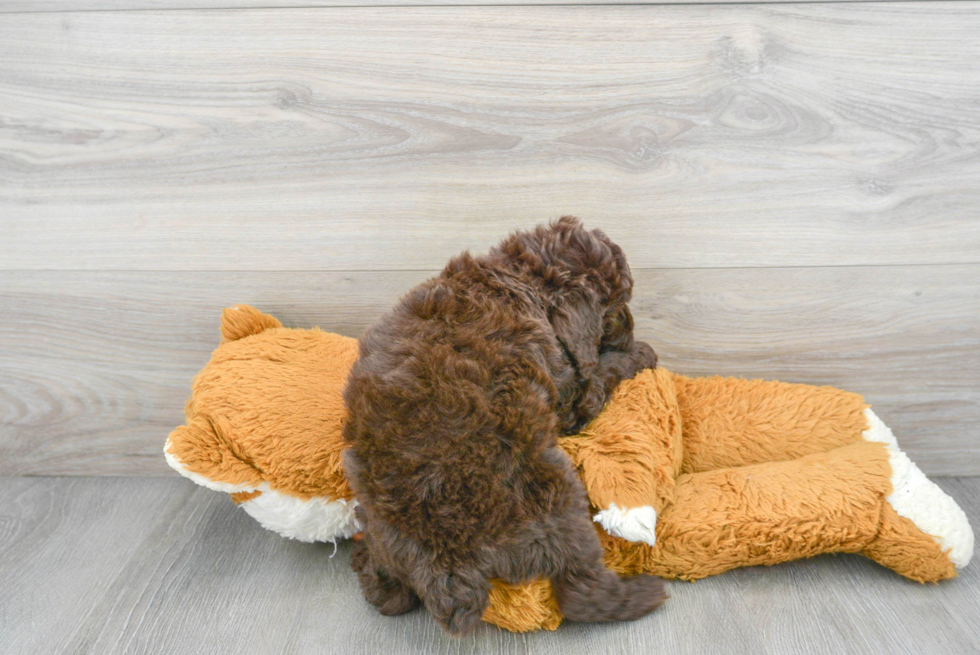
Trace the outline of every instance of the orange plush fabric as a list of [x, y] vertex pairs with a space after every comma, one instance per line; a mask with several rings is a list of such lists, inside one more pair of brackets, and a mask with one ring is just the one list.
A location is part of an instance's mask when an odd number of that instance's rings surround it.
[[681, 415], [676, 396], [668, 391], [672, 385], [672, 375], [663, 368], [641, 371], [633, 380], [624, 382], [615, 391], [606, 409], [577, 435], [560, 438], [559, 443], [578, 468], [593, 507], [605, 508], [614, 503], [625, 507], [651, 506], [659, 511], [673, 500], [674, 479], [680, 471], [683, 454]]
[[167, 452], [190, 471], [197, 472], [212, 481], [256, 489], [261, 485], [304, 500], [318, 495], [347, 499], [353, 498], [341, 468], [342, 437], [341, 432], [345, 411], [341, 395], [346, 375], [357, 356], [357, 340], [321, 331], [282, 328], [279, 321], [250, 307], [242, 306], [223, 311], [222, 330], [224, 341], [192, 383], [192, 395], [186, 405], [187, 425], [177, 428], [169, 438]]
[[683, 416], [684, 457], [681, 470], [688, 473], [761, 463], [791, 460], [861, 441], [866, 422], [863, 412], [868, 406], [859, 395], [831, 387], [718, 377], [691, 378], [675, 374], [673, 378], [679, 408]]
[[[620, 573], [643, 573], [692, 580], [740, 566], [777, 563], [827, 552], [859, 552], [919, 582], [955, 576], [954, 555], [960, 566], [970, 559], [973, 537], [962, 511], [945, 496], [944, 517], [929, 534], [909, 498], [929, 484], [899, 450], [886, 428], [869, 426], [868, 408], [860, 396], [833, 388], [729, 378], [689, 378], [658, 369], [645, 371], [619, 386], [605, 409], [582, 433], [558, 440], [580, 472], [596, 516], [641, 510], [640, 531], [649, 529], [649, 539], [630, 541], [596, 526], [606, 551], [606, 564]], [[285, 535], [306, 541], [346, 538], [358, 530], [351, 493], [341, 470], [342, 426], [345, 416], [341, 393], [348, 370], [356, 358], [356, 340], [316, 330], [286, 329], [274, 318], [244, 305], [222, 313], [223, 342], [193, 382], [186, 424], [172, 432], [165, 448], [169, 464], [193, 481], [227, 493], [262, 524]], [[562, 619], [548, 580], [534, 580], [518, 586], [495, 581], [485, 620], [513, 631], [556, 628]]]

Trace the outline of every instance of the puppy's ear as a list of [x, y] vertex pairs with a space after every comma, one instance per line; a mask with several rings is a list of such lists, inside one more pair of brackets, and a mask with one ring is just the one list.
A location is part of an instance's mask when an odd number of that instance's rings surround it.
[[629, 302], [632, 296], [633, 282], [632, 273], [622, 248], [611, 240], [601, 230], [595, 229], [591, 233], [597, 241], [608, 247], [609, 255], [608, 259], [602, 258], [604, 266], [602, 267], [609, 289], [609, 295], [608, 302], [613, 305]]
[[598, 364], [599, 347], [603, 334], [603, 315], [598, 308], [598, 302], [593, 298], [581, 297], [554, 308], [549, 313], [550, 322], [558, 340], [570, 358], [581, 380], [586, 380], [592, 377]]
[[633, 343], [634, 320], [628, 306], [624, 304], [619, 307], [612, 309], [605, 314], [603, 321], [603, 332], [600, 347], [600, 353], [611, 351], [629, 351]]
[[608, 243], [612, 253], [614, 261], [616, 262], [617, 275], [615, 276], [614, 285], [620, 292], [619, 297], [622, 301], [627, 302], [631, 299], [633, 284], [633, 279], [632, 274], [624, 253], [618, 245], [610, 241]]

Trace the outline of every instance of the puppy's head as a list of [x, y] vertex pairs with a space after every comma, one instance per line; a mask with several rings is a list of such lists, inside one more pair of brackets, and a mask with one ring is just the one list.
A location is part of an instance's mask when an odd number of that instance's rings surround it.
[[573, 278], [586, 280], [593, 286], [601, 305], [616, 313], [630, 300], [633, 286], [633, 278], [623, 250], [599, 229], [588, 230], [574, 216], [563, 216], [540, 234], [539, 238], [546, 254], [550, 256], [551, 263], [566, 269]]

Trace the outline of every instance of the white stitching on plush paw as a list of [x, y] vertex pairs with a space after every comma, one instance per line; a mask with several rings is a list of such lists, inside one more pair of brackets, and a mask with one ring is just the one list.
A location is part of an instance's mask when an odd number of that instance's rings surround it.
[[656, 532], [657, 512], [652, 506], [643, 506], [629, 509], [619, 508], [615, 503], [611, 503], [607, 509], [601, 511], [594, 515], [593, 520], [601, 525], [608, 533], [630, 541], [641, 542], [653, 546], [656, 541]]

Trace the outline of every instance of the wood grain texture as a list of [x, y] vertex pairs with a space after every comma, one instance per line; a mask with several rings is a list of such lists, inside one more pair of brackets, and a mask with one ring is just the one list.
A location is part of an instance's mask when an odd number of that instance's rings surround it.
[[[565, 624], [557, 632], [516, 635], [484, 625], [466, 639], [451, 639], [442, 633], [424, 610], [393, 619], [379, 615], [361, 598], [349, 562], [349, 543], [341, 544], [334, 557], [331, 545], [292, 542], [265, 530], [223, 496], [181, 480], [0, 478], [0, 496], [8, 500], [0, 510], [0, 626], [0, 644], [6, 652], [127, 653], [317, 653], [344, 655], [383, 653], [461, 653], [578, 655], [597, 652], [718, 654], [723, 653], [805, 654], [890, 652], [923, 654], [975, 652], [980, 646], [980, 602], [980, 578], [976, 562], [954, 580], [937, 585], [916, 585], [859, 556], [828, 556], [771, 567], [741, 569], [695, 583], [669, 583], [671, 598], [655, 615], [628, 624]], [[965, 508], [975, 526], [979, 521], [980, 477], [938, 481]]]
[[569, 213], [580, 215], [631, 246], [636, 267], [704, 267], [956, 263], [980, 263], [980, 66], [980, 13], [972, 2], [566, 7], [448, 7], [10, 14], [0, 22], [0, 194], [1, 269], [296, 270], [417, 270], [434, 268], [465, 247], [485, 248], [508, 229]]
[[[954, 618], [960, 631], [968, 635], [974, 644], [973, 648], [977, 649], [976, 644], [980, 644], [980, 622], [969, 620], [959, 612], [958, 608], [965, 606], [970, 607], [980, 607], [980, 584], [972, 584], [968, 582], [950, 589], [950, 593], [945, 595], [939, 600]], [[977, 478], [939, 478], [937, 483], [962, 506], [967, 513], [975, 532], [980, 524], [980, 485]], [[963, 578], [980, 582], [980, 574], [975, 566], [973, 569], [964, 571]]]
[[[169, 475], [160, 450], [169, 431], [182, 422], [190, 381], [217, 345], [220, 308], [238, 303], [252, 304], [295, 326], [313, 325], [355, 337], [410, 288], [433, 272], [25, 272], [0, 272], [0, 372], [0, 473], [62, 475]], [[980, 475], [980, 265], [949, 266], [692, 270], [637, 270], [633, 304], [637, 334], [654, 345], [665, 368], [694, 375], [721, 374], [833, 385], [864, 394], [913, 458], [930, 474]]]
[[[185, 527], [200, 522], [200, 510], [216, 500], [194, 494], [194, 488], [162, 480], [118, 480], [0, 478], [0, 496], [4, 501], [0, 511], [0, 588], [0, 652], [13, 653], [99, 652], [86, 649], [66, 650], [76, 630], [91, 620], [97, 627], [101, 614], [93, 612], [101, 601], [125, 618], [128, 607], [117, 604], [113, 588], [127, 585], [126, 567], [135, 557], [141, 559], [155, 528], [165, 534], [182, 534]], [[187, 504], [192, 495], [198, 502], [193, 505]], [[193, 537], [193, 532], [187, 532], [185, 539]]]
[[[5, 0], [0, 6], [0, 13], [22, 13], [90, 11], [218, 9], [281, 8], [376, 7], [423, 6], [469, 6], [516, 5], [513, 0], [203, 0]], [[520, 5], [568, 5], [691, 4], [691, 0], [659, 0], [652, 2], [640, 0], [529, 0]], [[718, 4], [737, 3], [741, 0], [698, 0], [698, 4]], [[757, 0], [756, 4], [795, 2], [799, 0]], [[869, 0], [833, 0], [837, 2], [865, 2]]]

